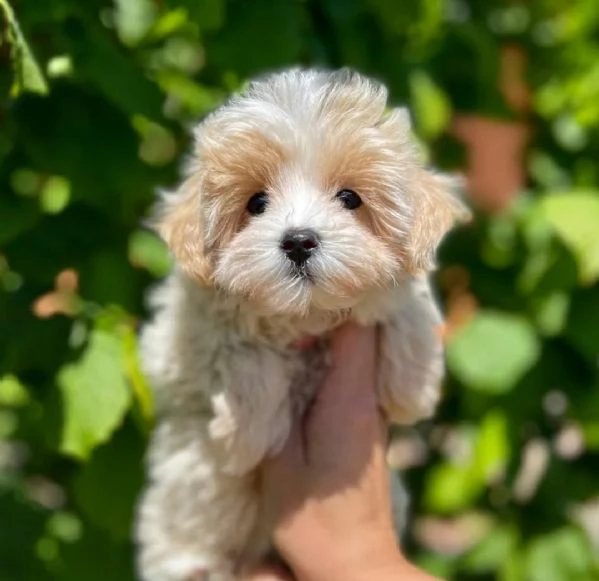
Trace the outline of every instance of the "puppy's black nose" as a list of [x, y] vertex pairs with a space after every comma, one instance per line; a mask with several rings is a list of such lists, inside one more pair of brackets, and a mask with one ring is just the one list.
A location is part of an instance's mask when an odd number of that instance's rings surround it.
[[286, 233], [281, 242], [281, 248], [289, 259], [299, 266], [306, 262], [313, 252], [319, 246], [319, 240], [318, 235], [313, 231], [306, 228], [301, 230], [290, 230]]

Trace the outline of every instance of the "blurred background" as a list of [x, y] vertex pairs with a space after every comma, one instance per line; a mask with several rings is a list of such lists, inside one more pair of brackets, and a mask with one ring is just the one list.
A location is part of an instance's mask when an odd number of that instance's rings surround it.
[[152, 401], [136, 360], [136, 329], [145, 315], [144, 298], [149, 286], [168, 271], [170, 261], [160, 241], [141, 226], [158, 187], [172, 185], [189, 144], [188, 127], [244, 83], [248, 76], [294, 64], [355, 67], [387, 82], [394, 103], [408, 103], [427, 158], [438, 167], [467, 173], [469, 199], [477, 214], [474, 224], [452, 234], [442, 246], [436, 284], [447, 315], [448, 373], [443, 404], [434, 421], [396, 434], [390, 453], [391, 464], [404, 470], [414, 499], [407, 551], [423, 567], [452, 580], [585, 581], [599, 578], [599, 7], [595, 0], [61, 0], [0, 0], [2, 40], [0, 47], [0, 581], [133, 581], [131, 523], [134, 502], [142, 481], [144, 448], [152, 417]]

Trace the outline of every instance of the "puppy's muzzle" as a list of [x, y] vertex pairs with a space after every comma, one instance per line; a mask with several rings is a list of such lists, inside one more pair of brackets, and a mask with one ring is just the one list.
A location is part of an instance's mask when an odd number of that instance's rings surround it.
[[313, 230], [307, 229], [294, 229], [286, 232], [281, 242], [280, 248], [285, 254], [296, 266], [300, 267], [304, 265], [310, 257], [317, 249], [320, 243], [319, 237]]

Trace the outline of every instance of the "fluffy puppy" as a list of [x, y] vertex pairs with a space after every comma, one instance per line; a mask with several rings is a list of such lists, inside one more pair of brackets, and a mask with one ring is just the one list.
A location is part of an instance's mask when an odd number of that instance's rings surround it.
[[[230, 580], [269, 550], [269, 533], [256, 485], [256, 468], [266, 456], [276, 453], [285, 442], [294, 415], [303, 413], [326, 369], [327, 333], [345, 321], [380, 325], [380, 366], [377, 396], [389, 422], [408, 424], [433, 414], [445, 365], [438, 330], [441, 320], [426, 275], [433, 268], [436, 248], [446, 232], [469, 213], [452, 193], [452, 180], [424, 168], [412, 139], [408, 114], [404, 109], [386, 110], [387, 90], [382, 84], [350, 71], [289, 70], [256, 81], [204, 120], [195, 131], [195, 148], [180, 188], [163, 196], [156, 225], [178, 264], [153, 295], [154, 316], [141, 333], [142, 363], [155, 392], [158, 417], [148, 456], [148, 485], [140, 504], [137, 532], [140, 574], [145, 581]], [[405, 497], [396, 481], [394, 489], [398, 527], [404, 518]]]

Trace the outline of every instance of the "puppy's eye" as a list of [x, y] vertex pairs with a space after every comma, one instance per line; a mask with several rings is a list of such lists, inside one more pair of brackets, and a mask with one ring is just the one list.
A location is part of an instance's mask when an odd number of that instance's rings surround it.
[[350, 210], [354, 210], [358, 208], [362, 203], [360, 196], [355, 192], [349, 189], [345, 189], [338, 192], [335, 196], [343, 203], [344, 207]]
[[261, 214], [265, 211], [268, 201], [268, 195], [264, 192], [258, 192], [253, 195], [249, 200], [247, 204], [247, 209], [249, 213], [253, 215], [257, 215]]

